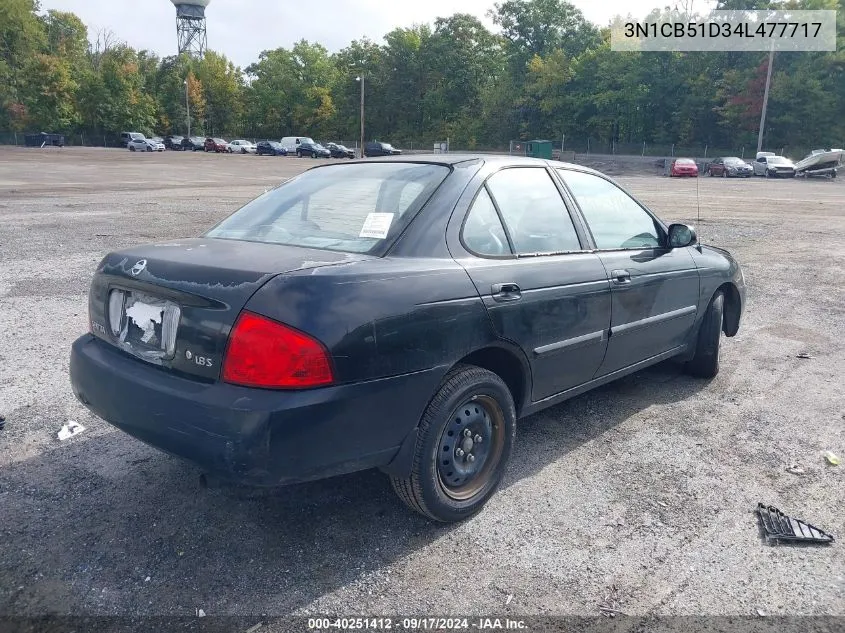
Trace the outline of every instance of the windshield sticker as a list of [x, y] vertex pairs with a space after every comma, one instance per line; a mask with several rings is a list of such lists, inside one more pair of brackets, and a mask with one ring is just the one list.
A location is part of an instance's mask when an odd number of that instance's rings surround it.
[[394, 217], [394, 213], [369, 213], [360, 232], [359, 237], [364, 238], [369, 238], [384, 239], [388, 233]]

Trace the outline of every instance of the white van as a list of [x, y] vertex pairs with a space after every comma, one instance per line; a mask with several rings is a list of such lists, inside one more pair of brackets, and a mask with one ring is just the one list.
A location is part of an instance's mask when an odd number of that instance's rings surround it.
[[300, 137], [290, 136], [289, 137], [285, 137], [280, 140], [280, 144], [287, 150], [288, 154], [295, 154], [297, 149], [301, 143], [309, 143], [314, 144], [313, 139], [309, 137], [299, 136]]

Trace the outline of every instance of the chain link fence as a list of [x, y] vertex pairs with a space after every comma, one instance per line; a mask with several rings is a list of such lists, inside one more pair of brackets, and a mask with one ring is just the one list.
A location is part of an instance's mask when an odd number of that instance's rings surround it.
[[[653, 157], [657, 158], [686, 157], [704, 161], [717, 157], [735, 156], [747, 160], [753, 160], [756, 156], [756, 145], [740, 145], [732, 147], [665, 143], [635, 142], [618, 143], [589, 137], [571, 138], [567, 136], [551, 141], [555, 157], [576, 155], [607, 155]], [[441, 147], [444, 143], [450, 153], [465, 152], [506, 154], [513, 153], [512, 147], [524, 148], [529, 139], [523, 139], [495, 144], [475, 144], [471, 147], [464, 147], [443, 139], [398, 138], [397, 137], [371, 139], [390, 143], [405, 153], [420, 154], [429, 154], [442, 151]], [[84, 133], [64, 134], [66, 147], [121, 147], [120, 134]], [[763, 147], [767, 150], [799, 160], [817, 147], [781, 146], [777, 147]], [[14, 145], [23, 146], [25, 137], [29, 132], [0, 132], [0, 145]], [[243, 139], [254, 143], [264, 140], [280, 140], [276, 137], [257, 136], [249, 134], [224, 134], [213, 134], [228, 140]], [[314, 138], [321, 143], [336, 142], [360, 154], [360, 139], [342, 140], [328, 138]], [[835, 147], [845, 147], [845, 140], [838, 142]]]

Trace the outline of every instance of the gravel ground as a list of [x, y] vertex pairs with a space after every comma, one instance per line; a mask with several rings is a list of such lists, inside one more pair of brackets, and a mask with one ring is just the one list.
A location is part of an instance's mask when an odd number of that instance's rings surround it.
[[[744, 267], [750, 296], [739, 336], [725, 340], [721, 374], [711, 382], [690, 379], [668, 362], [523, 420], [504, 486], [478, 517], [457, 526], [432, 525], [403, 507], [377, 471], [274, 490], [198, 487], [199, 470], [135, 441], [88, 414], [73, 398], [67, 377], [69, 346], [86, 328], [86, 291], [98, 260], [110, 249], [151, 241], [197, 235], [267, 188], [313, 164], [309, 159], [171, 153], [134, 155], [116, 150], [0, 150], [0, 412], [8, 418], [0, 440], [0, 615], [194, 616], [199, 608], [209, 615], [362, 614], [597, 614], [608, 599], [621, 613], [646, 615], [845, 615], [845, 556], [841, 542], [829, 547], [770, 547], [761, 542], [753, 509], [761, 500], [845, 537], [845, 468], [826, 465], [824, 450], [845, 456], [845, 343], [845, 185], [840, 181], [670, 180], [642, 171], [618, 179], [666, 219], [693, 221], [705, 242], [731, 249]], [[70, 441], [58, 442], [55, 433], [70, 419], [88, 428]], [[801, 476], [785, 472], [794, 461], [807, 471]]]

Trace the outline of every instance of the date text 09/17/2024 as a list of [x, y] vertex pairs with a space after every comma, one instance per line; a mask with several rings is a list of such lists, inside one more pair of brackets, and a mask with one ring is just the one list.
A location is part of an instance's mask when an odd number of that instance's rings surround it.
[[469, 618], [413, 617], [396, 618], [382, 617], [367, 618], [363, 617], [339, 618], [309, 618], [307, 624], [308, 631], [335, 630], [435, 630], [441, 631], [452, 630], [528, 630], [525, 620], [493, 617]]

